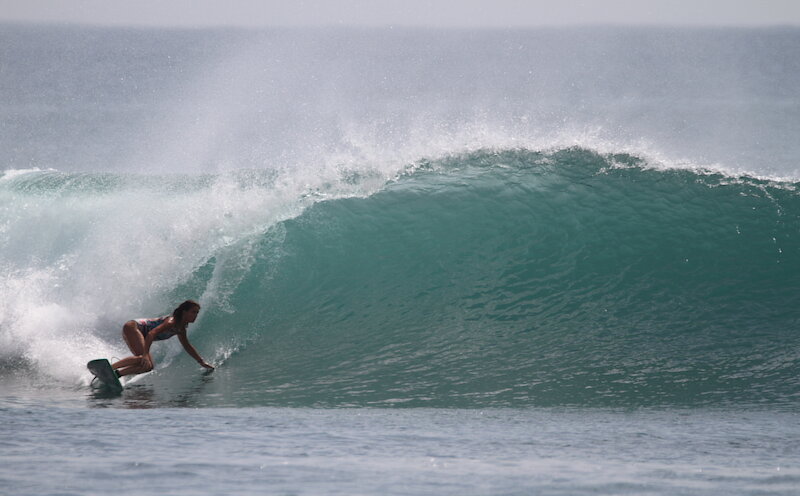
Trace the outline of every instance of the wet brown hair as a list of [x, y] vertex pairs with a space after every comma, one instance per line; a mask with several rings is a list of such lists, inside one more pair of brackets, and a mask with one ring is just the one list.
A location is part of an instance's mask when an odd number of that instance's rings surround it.
[[201, 308], [200, 304], [194, 300], [187, 300], [182, 303], [173, 311], [172, 315], [179, 323], [183, 324], [183, 313], [192, 308], [196, 307]]

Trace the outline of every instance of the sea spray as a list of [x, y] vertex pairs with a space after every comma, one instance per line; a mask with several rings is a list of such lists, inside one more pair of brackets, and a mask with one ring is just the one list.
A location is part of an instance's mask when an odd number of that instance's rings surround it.
[[[2, 360], [28, 364], [33, 370], [62, 379], [84, 377], [82, 364], [93, 355], [128, 354], [119, 337], [122, 322], [138, 316], [167, 314], [178, 300], [206, 295], [219, 308], [226, 308], [224, 288], [236, 285], [237, 274], [223, 268], [227, 265], [247, 271], [249, 248], [277, 223], [299, 214], [306, 205], [339, 194], [366, 194], [374, 180], [353, 181], [350, 174], [331, 169], [306, 175], [294, 170], [292, 176], [278, 171], [235, 171], [218, 175], [166, 175], [66, 173], [52, 170], [9, 171], [0, 176], [0, 200], [2, 204], [0, 265], [3, 269], [1, 326], [3, 342]], [[192, 294], [173, 295], [174, 291], [203, 272], [211, 260], [216, 275], [198, 287], [186, 288]], [[90, 333], [89, 340], [78, 334]]]

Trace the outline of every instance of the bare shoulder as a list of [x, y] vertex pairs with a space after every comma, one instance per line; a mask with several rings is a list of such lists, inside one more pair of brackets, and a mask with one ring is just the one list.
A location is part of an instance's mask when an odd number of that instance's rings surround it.
[[170, 328], [168, 329], [179, 331], [179, 326], [177, 320], [172, 316], [167, 316], [164, 321], [162, 325], [165, 325], [165, 327]]

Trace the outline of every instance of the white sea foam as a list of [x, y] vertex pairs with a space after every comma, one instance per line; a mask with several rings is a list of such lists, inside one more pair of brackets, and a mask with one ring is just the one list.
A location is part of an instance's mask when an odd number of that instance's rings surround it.
[[[3, 359], [24, 359], [41, 373], [83, 381], [82, 364], [98, 356], [124, 356], [128, 353], [119, 337], [122, 322], [132, 318], [167, 313], [178, 303], [169, 297], [214, 301], [215, 307], [225, 310], [227, 297], [242, 278], [258, 238], [274, 224], [298, 214], [308, 205], [321, 199], [367, 194], [386, 182], [381, 177], [362, 183], [333, 163], [312, 173], [300, 170], [270, 174], [258, 171], [242, 171], [198, 178], [181, 175], [157, 177], [121, 175], [113, 186], [98, 186], [91, 176], [48, 172], [53, 188], [37, 183], [45, 176], [32, 170], [28, 175], [17, 175], [18, 181], [1, 192], [4, 215], [0, 225], [3, 236], [0, 262], [4, 275], [0, 289], [0, 336]], [[214, 273], [200, 294], [172, 295], [173, 291], [213, 257]]]

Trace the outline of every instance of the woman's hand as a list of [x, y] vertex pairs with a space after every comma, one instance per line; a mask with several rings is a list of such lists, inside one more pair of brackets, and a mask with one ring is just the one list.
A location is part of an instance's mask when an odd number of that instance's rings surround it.
[[147, 355], [143, 355], [138, 357], [139, 359], [139, 365], [141, 368], [141, 370], [145, 372], [150, 371], [154, 368], [153, 365], [151, 358]]
[[216, 369], [214, 367], [203, 360], [202, 360], [198, 362], [201, 363], [199, 364], [207, 369], [212, 370]]

